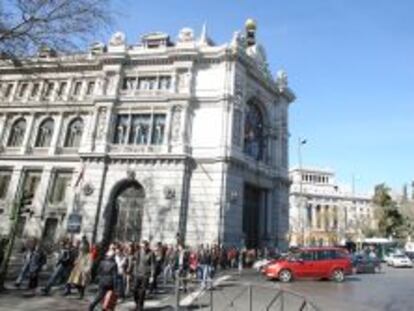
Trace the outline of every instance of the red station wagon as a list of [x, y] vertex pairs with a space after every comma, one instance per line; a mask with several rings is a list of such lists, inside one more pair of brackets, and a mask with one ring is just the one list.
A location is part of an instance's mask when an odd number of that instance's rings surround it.
[[308, 278], [331, 279], [337, 282], [342, 282], [346, 275], [352, 274], [352, 263], [346, 250], [340, 248], [328, 247], [320, 247], [316, 248], [301, 248], [291, 254], [286, 258], [273, 261], [264, 268], [263, 274], [269, 279], [278, 279], [282, 282], [288, 282], [295, 278]]

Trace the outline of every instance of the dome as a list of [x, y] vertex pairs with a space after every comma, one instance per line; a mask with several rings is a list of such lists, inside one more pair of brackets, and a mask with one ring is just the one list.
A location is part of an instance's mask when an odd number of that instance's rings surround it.
[[256, 30], [257, 26], [257, 25], [255, 20], [251, 18], [248, 18], [245, 23], [245, 25], [246, 29], [251, 30]]

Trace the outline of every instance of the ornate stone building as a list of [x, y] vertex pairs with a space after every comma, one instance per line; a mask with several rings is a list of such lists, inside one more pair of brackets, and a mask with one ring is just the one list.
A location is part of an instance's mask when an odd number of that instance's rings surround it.
[[67, 233], [68, 219], [81, 220], [81, 233], [95, 241], [114, 239], [127, 240], [149, 239], [171, 243], [179, 236], [189, 244], [210, 243], [240, 244], [244, 240], [250, 247], [269, 243], [283, 246], [288, 228], [288, 106], [295, 99], [287, 84], [286, 74], [280, 71], [274, 79], [269, 71], [264, 50], [256, 41], [256, 24], [251, 20], [246, 23], [245, 33], [236, 32], [230, 43], [215, 45], [204, 28], [200, 36], [195, 38], [192, 29], [185, 28], [180, 31], [176, 43], [165, 33], [151, 33], [143, 36], [140, 43], [128, 45], [123, 33], [114, 34], [108, 44], [94, 43], [86, 53], [74, 55], [59, 55], [44, 48], [37, 56], [17, 64], [4, 60], [0, 63], [0, 210], [1, 233], [8, 233], [11, 205], [33, 195], [32, 202], [26, 203], [33, 213], [21, 215], [19, 236], [37, 236], [52, 241]]
[[292, 183], [290, 191], [290, 245], [327, 245], [342, 244], [346, 241], [352, 241], [356, 242], [360, 239], [364, 238], [364, 232], [369, 229], [375, 227], [374, 208], [370, 196], [355, 194], [353, 190], [348, 190], [338, 185], [335, 180], [335, 176], [334, 172], [324, 169], [312, 168], [305, 168], [301, 169], [293, 169], [289, 172]]

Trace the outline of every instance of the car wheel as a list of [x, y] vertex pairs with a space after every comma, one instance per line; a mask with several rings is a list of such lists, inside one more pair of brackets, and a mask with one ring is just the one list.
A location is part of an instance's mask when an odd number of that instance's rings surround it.
[[279, 272], [279, 280], [284, 283], [290, 282], [292, 279], [292, 275], [291, 271], [287, 269], [284, 269]]
[[338, 283], [343, 282], [345, 277], [343, 270], [339, 269], [335, 269], [332, 274], [332, 280]]

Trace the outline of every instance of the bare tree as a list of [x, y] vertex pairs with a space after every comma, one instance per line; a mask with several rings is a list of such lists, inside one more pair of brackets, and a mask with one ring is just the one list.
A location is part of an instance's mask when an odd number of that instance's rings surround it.
[[20, 57], [30, 55], [40, 48], [45, 47], [58, 51], [68, 51], [73, 50], [79, 47], [85, 42], [96, 36], [104, 30], [111, 24], [112, 16], [109, 4], [111, 0], [4, 0], [0, 2], [0, 52], [3, 57], [8, 57], [12, 59], [16, 59]]

